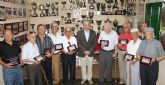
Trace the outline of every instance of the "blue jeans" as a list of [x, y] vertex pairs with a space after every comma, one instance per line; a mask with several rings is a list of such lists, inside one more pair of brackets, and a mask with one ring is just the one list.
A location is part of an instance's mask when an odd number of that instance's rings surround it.
[[23, 82], [23, 78], [21, 66], [15, 66], [11, 68], [7, 68], [3, 67], [3, 74], [5, 85], [24, 85]]

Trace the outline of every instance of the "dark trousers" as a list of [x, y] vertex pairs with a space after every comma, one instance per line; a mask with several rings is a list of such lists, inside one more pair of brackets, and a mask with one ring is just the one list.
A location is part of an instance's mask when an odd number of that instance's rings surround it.
[[158, 78], [159, 64], [160, 63], [156, 62], [151, 65], [148, 65], [140, 63], [140, 71], [141, 81], [141, 85], [156, 85], [157, 80]]
[[114, 51], [110, 51], [108, 52], [101, 50], [99, 56], [99, 79], [100, 85], [104, 85], [104, 76], [106, 73], [106, 80], [109, 84], [107, 85], [112, 85], [112, 71], [113, 59], [113, 55]]
[[53, 81], [52, 72], [52, 59], [50, 58], [48, 59], [44, 59], [46, 60], [42, 61], [42, 66], [45, 72], [46, 77], [49, 84], [49, 85], [53, 85]]
[[[63, 77], [63, 84], [65, 85], [75, 85], [75, 77], [76, 63], [76, 58], [75, 54], [73, 55], [68, 55], [62, 54], [62, 59], [61, 57], [62, 61], [62, 65]], [[70, 75], [70, 83], [72, 84], [69, 84], [68, 79], [68, 78]], [[68, 72], [71, 74], [69, 75], [68, 76]]]
[[25, 66], [27, 67], [27, 73], [30, 83], [30, 85], [43, 85], [43, 80], [41, 68], [40, 64], [31, 64], [33, 65], [29, 65]]

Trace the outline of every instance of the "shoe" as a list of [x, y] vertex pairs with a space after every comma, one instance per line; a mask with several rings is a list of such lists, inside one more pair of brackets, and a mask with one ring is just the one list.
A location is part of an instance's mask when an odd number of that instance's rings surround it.
[[93, 83], [93, 81], [91, 80], [89, 80], [89, 84], [92, 85]]
[[86, 80], [82, 80], [81, 83], [81, 85], [85, 84]]

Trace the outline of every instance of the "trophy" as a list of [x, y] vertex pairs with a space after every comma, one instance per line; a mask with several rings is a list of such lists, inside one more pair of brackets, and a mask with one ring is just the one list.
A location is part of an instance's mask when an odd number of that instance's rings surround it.
[[44, 17], [45, 15], [43, 11], [45, 10], [44, 5], [42, 4], [39, 5], [39, 9], [41, 12], [40, 17]]
[[78, 32], [79, 26], [79, 24], [77, 23], [75, 25]]
[[47, 33], [49, 33], [50, 25], [51, 24], [46, 24]]
[[104, 22], [105, 23], [109, 23], [107, 22], [111, 23], [112, 22], [108, 17]]
[[94, 3], [91, 3], [89, 7], [89, 9], [95, 9]]
[[113, 9], [116, 9], [114, 8], [119, 9], [117, 0], [115, 0], [115, 2], [113, 6]]
[[75, 35], [74, 30], [75, 32], [75, 27], [72, 27], [71, 30], [72, 30], [72, 34]]
[[75, 8], [79, 9], [80, 8], [79, 4], [80, 4], [79, 0], [75, 0], [76, 2], [77, 7]]
[[61, 27], [61, 30], [63, 36], [64, 34], [64, 27]]
[[32, 17], [38, 17], [38, 14], [36, 12], [37, 7], [37, 3], [33, 1], [32, 4], [31, 2], [33, 12]]
[[68, 17], [66, 24], [71, 24], [72, 22], [70, 18], [71, 17], [71, 13], [67, 13], [67, 17]]
[[117, 30], [118, 22], [116, 19], [113, 21], [114, 29], [115, 30]]
[[61, 1], [61, 4], [63, 4], [62, 10], [66, 10], [66, 7], [65, 6], [67, 2], [65, 1]]
[[69, 8], [71, 11], [73, 8], [72, 3]]
[[64, 16], [61, 16], [62, 22], [63, 25], [64, 23]]
[[49, 13], [50, 9], [49, 11], [50, 5], [50, 3], [46, 3], [46, 7], [45, 12], [46, 12], [46, 16], [50, 16], [50, 11]]
[[89, 12], [89, 15], [88, 13], [90, 20], [89, 20], [92, 24], [93, 22], [93, 20], [94, 12]]
[[101, 25], [102, 20], [96, 20], [96, 22], [98, 26], [97, 25], [98, 29], [98, 33], [100, 33]]
[[55, 2], [56, 6], [55, 8], [56, 10], [56, 16], [58, 16], [58, 6], [59, 2]]
[[74, 0], [69, 0], [70, 3], [74, 2], [72, 1]]
[[58, 24], [58, 27], [60, 25], [60, 21], [53, 21]]
[[52, 1], [51, 7], [52, 11], [51, 15], [54, 16], [56, 16], [55, 11], [55, 5]]
[[72, 23], [75, 23], [76, 22], [76, 18], [72, 18]]
[[106, 3], [113, 3], [113, 0], [105, 0]]
[[84, 9], [86, 6], [86, 2], [87, 1], [83, 0], [83, 5]]
[[96, 3], [97, 11], [100, 11], [100, 6], [101, 4], [100, 3]]
[[107, 15], [111, 15], [112, 13], [110, 9], [111, 9], [111, 4], [110, 2], [107, 6], [107, 7], [108, 8]]
[[121, 4], [121, 10], [123, 10], [124, 2], [124, 0], [120, 0]]
[[32, 31], [34, 31], [34, 28], [35, 24], [30, 24], [32, 28]]
[[101, 13], [104, 14], [105, 14], [105, 10], [106, 8], [105, 3], [101, 3]]
[[82, 24], [84, 20], [85, 22], [86, 15], [81, 15], [82, 20]]

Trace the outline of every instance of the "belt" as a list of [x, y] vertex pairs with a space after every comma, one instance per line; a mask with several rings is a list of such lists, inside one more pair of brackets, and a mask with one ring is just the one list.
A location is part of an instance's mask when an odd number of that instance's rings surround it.
[[121, 51], [125, 51], [127, 50], [119, 49]]
[[115, 49], [110, 50], [106, 50], [102, 49], [102, 51], [107, 52], [113, 52], [114, 50]]

